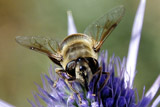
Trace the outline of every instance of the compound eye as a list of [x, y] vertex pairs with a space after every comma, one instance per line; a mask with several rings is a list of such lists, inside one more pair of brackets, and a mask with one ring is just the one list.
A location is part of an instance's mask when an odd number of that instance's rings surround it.
[[66, 66], [66, 70], [69, 75], [75, 77], [75, 73], [76, 61], [70, 61]]
[[85, 71], [87, 68], [85, 66], [81, 66], [79, 67], [80, 71]]
[[87, 59], [89, 67], [90, 67], [93, 73], [94, 74], [97, 70], [99, 66], [99, 64], [97, 60], [93, 58], [89, 57], [85, 58]]

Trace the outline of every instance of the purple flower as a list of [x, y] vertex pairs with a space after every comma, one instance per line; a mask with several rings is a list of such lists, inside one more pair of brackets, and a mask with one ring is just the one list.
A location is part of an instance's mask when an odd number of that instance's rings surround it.
[[[133, 89], [129, 87], [125, 87], [124, 75], [124, 71], [126, 66], [126, 58], [125, 58], [121, 61], [119, 57], [115, 57], [114, 54], [109, 60], [109, 62], [107, 62], [108, 52], [106, 51], [107, 52], [102, 52], [99, 58], [99, 61], [103, 67], [103, 72], [110, 72], [110, 78], [108, 82], [102, 90], [101, 89], [100, 96], [100, 102], [97, 100], [99, 96], [94, 97], [93, 95], [92, 97], [91, 91], [87, 92], [79, 86], [78, 82], [74, 84], [76, 89], [81, 93], [81, 96], [83, 100], [82, 105], [79, 104], [79, 101], [76, 95], [72, 92], [62, 78], [61, 80], [60, 78], [55, 89], [53, 86], [55, 79], [56, 81], [57, 75], [52, 73], [54, 72], [51, 65], [49, 72], [49, 76], [45, 75], [42, 75], [43, 88], [36, 84], [38, 88], [39, 92], [34, 94], [34, 97], [36, 104], [31, 101], [29, 101], [32, 105], [34, 107], [39, 107], [43, 107], [38, 99], [38, 97], [42, 99], [46, 103], [48, 107], [67, 107], [65, 106], [72, 107], [80, 106], [83, 107], [112, 107], [116, 106], [121, 107], [145, 107], [149, 105], [152, 100], [152, 98], [144, 95], [145, 91], [145, 87], [143, 93], [141, 100], [140, 98], [139, 100], [139, 96], [136, 89]], [[103, 82], [106, 77], [102, 76], [100, 81], [98, 85], [99, 85]], [[118, 76], [114, 76], [117, 72]], [[93, 85], [89, 86], [93, 88]], [[137, 101], [135, 100], [137, 97]]]
[[[110, 77], [107, 83], [97, 96], [92, 95], [95, 79], [92, 80], [89, 87], [89, 91], [85, 90], [79, 83], [75, 82], [73, 83], [73, 87], [79, 92], [82, 99], [82, 104], [80, 104], [76, 94], [70, 90], [70, 89], [64, 81], [63, 79], [60, 79], [57, 83], [56, 87], [53, 87], [55, 80], [56, 82], [57, 76], [53, 70], [52, 65], [49, 69], [49, 76], [45, 75], [45, 74], [41, 76], [43, 84], [43, 88], [42, 88], [37, 84], [36, 84], [38, 88], [39, 92], [37, 93], [33, 93], [34, 98], [35, 102], [28, 100], [32, 106], [33, 107], [45, 107], [40, 103], [40, 99], [44, 101], [48, 107], [78, 107], [76, 106], [85, 107], [144, 107], [149, 106], [151, 102], [156, 94], [159, 88], [160, 84], [160, 74], [153, 85], [147, 93], [145, 91], [145, 86], [143, 89], [143, 93], [141, 99], [140, 99], [136, 88], [133, 88], [133, 81], [134, 81], [138, 52], [139, 44], [141, 35], [141, 31], [143, 23], [143, 19], [145, 8], [145, 0], [141, 0], [135, 19], [132, 34], [127, 60], [124, 56], [123, 60], [120, 59], [120, 58], [113, 55], [108, 62], [108, 52], [101, 52], [100, 56], [99, 57], [99, 63], [102, 67], [102, 71], [104, 72], [108, 72], [110, 73]], [[77, 33], [74, 23], [71, 12], [68, 12], [68, 34]], [[102, 75], [97, 85], [97, 90], [103, 83], [106, 77], [106, 75]], [[160, 101], [160, 97], [159, 95], [153, 103], [152, 106], [153, 107], [157, 106]], [[96, 93], [100, 91], [96, 90]]]

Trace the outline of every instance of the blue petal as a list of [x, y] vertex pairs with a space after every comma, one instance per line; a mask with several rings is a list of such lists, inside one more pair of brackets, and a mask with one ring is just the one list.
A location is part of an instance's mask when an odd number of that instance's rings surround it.
[[32, 107], [36, 107], [35, 103], [34, 102], [29, 100], [30, 99], [27, 99], [28, 101], [32, 106]]
[[118, 107], [126, 107], [127, 105], [127, 103], [125, 97], [120, 97], [118, 100]]
[[46, 104], [50, 104], [51, 102], [48, 98], [41, 95], [37, 93], [37, 94], [42, 100], [46, 102]]
[[108, 98], [106, 101], [106, 106], [109, 107], [113, 107], [114, 101], [112, 98]]
[[151, 100], [150, 98], [146, 97], [144, 97], [141, 102], [138, 106], [141, 107], [147, 107], [149, 104]]
[[112, 90], [109, 88], [105, 87], [102, 91], [101, 93], [102, 93], [101, 97], [102, 95], [102, 99], [105, 98], [112, 97]]
[[38, 98], [37, 95], [33, 94], [33, 96], [38, 107], [43, 107], [40, 103]]
[[46, 79], [51, 86], [53, 86], [54, 82], [46, 75], [44, 75]]

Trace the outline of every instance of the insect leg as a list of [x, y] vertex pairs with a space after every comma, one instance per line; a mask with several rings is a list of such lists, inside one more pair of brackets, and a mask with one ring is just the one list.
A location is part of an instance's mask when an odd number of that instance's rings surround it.
[[[63, 72], [64, 74], [64, 70], [62, 68], [58, 68], [55, 70], [56, 72], [59, 76], [60, 77], [64, 80], [70, 89], [75, 93], [76, 93], [77, 96], [79, 100], [79, 103], [82, 104], [82, 100], [79, 93], [72, 87], [71, 83], [75, 81], [75, 78], [69, 78], [69, 79], [62, 75]], [[59, 78], [58, 77], [58, 79], [59, 79]], [[57, 82], [58, 82], [58, 81], [57, 80]]]
[[110, 75], [110, 73], [108, 72], [100, 72], [103, 74], [107, 75], [107, 77], [104, 82], [100, 87], [98, 90], [97, 97], [98, 95], [98, 102], [100, 102], [100, 93], [101, 91], [107, 83], [109, 79]]
[[99, 67], [97, 72], [94, 74], [92, 75], [95, 76], [98, 74], [99, 74], [96, 81], [95, 80], [93, 92], [93, 96], [95, 96], [96, 93], [95, 93], [97, 86], [98, 83], [101, 77], [102, 73], [102, 69], [103, 68]]
[[94, 85], [94, 89], [93, 93], [94, 91], [93, 95], [97, 95], [95, 93], [95, 91], [97, 87], [97, 85], [102, 75], [102, 74], [107, 75], [107, 77], [103, 83], [98, 90], [97, 94], [98, 100], [99, 103], [100, 101], [100, 92], [104, 87], [107, 83], [109, 79], [110, 75], [110, 73], [108, 72], [102, 72], [102, 68], [100, 67], [99, 66], [99, 71], [98, 71], [94, 74], [98, 74], [99, 73], [97, 80], [96, 80]]
[[74, 92], [75, 92], [79, 100], [79, 103], [82, 104], [82, 98], [81, 98], [79, 93], [74, 89], [70, 83], [70, 82], [74, 82], [73, 81], [72, 79], [67, 79], [66, 77], [65, 81], [69, 88]]
[[56, 87], [58, 80], [59, 82], [59, 78], [60, 76], [63, 80], [64, 78], [64, 76], [62, 76], [62, 73], [64, 73], [64, 70], [61, 68], [57, 68], [56, 67], [55, 72], [59, 75], [53, 85], [53, 87]]
[[102, 72], [102, 74], [107, 75], [107, 77], [104, 82], [100, 87], [98, 90], [99, 93], [104, 87], [107, 83], [109, 79], [110, 75], [110, 73], [108, 72]]

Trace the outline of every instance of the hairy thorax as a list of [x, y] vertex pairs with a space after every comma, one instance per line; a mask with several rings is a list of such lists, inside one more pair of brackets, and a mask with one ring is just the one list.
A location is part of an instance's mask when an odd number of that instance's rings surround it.
[[[63, 62], [62, 60], [61, 64], [65, 70], [65, 68], [67, 63], [73, 60], [75, 60], [80, 57], [91, 57], [97, 59], [97, 53], [94, 52], [93, 47], [93, 42], [91, 38], [90, 38], [86, 35], [77, 35], [77, 38], [72, 38], [72, 35], [65, 40], [64, 41], [62, 44], [63, 46], [61, 49], [61, 54], [63, 54]], [[72, 41], [70, 40], [71, 38], [72, 40]]]

